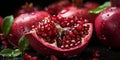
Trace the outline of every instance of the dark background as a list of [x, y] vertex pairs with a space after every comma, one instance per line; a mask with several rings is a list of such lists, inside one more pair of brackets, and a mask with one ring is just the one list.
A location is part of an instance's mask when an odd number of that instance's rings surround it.
[[[14, 12], [15, 14], [16, 9], [18, 9], [19, 8], [27, 2], [30, 3], [31, 2], [35, 5], [39, 6], [43, 8], [46, 7], [51, 4], [59, 0], [0, 0], [0, 16], [4, 17], [4, 16], [13, 14]], [[108, 0], [84, 0], [84, 2], [89, 1], [94, 1], [99, 3], [100, 4], [101, 4], [106, 1]]]

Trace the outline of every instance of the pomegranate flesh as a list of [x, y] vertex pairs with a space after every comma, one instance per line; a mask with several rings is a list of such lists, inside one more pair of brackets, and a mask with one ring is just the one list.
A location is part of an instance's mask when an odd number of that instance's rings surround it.
[[15, 18], [11, 31], [9, 35], [9, 39], [13, 44], [17, 45], [18, 43], [19, 38], [23, 35], [24, 35], [24, 33], [29, 31], [30, 29], [31, 31], [31, 26], [36, 23], [40, 21], [45, 17], [49, 16], [49, 14], [47, 12], [43, 11], [35, 11], [37, 12], [25, 13], [20, 15]]
[[67, 18], [59, 17], [53, 16], [55, 17], [48, 17], [43, 20], [42, 21], [37, 23], [32, 27], [33, 29], [29, 32], [26, 33], [26, 37], [27, 37], [31, 45], [35, 50], [43, 55], [53, 55], [61, 57], [70, 56], [72, 56], [78, 54], [85, 48], [89, 41], [92, 34], [92, 25], [91, 23], [87, 23], [84, 21], [85, 19], [75, 17]]

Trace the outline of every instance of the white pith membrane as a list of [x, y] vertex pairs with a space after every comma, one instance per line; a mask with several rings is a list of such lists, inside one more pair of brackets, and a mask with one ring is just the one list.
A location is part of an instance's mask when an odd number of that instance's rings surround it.
[[[57, 43], [56, 39], [55, 42], [51, 44], [52, 43], [46, 42], [44, 40], [44, 38], [43, 38], [39, 40], [39, 38], [41, 37], [37, 36], [36, 31], [35, 29], [32, 30], [28, 33], [35, 33], [35, 34], [37, 38], [40, 42], [41, 43], [47, 47], [55, 50], [64, 51], [73, 50], [83, 46], [87, 44], [90, 39], [90, 38], [92, 34], [92, 24], [90, 23], [86, 23], [82, 25], [85, 26], [89, 25], [90, 26], [88, 30], [88, 32], [89, 32], [87, 36], [86, 34], [84, 38], [80, 38], [83, 40], [81, 40], [81, 44], [76, 46], [76, 47], [71, 48], [67, 49], [63, 49], [59, 47], [58, 49]], [[61, 28], [60, 27], [60, 29], [61, 29]]]

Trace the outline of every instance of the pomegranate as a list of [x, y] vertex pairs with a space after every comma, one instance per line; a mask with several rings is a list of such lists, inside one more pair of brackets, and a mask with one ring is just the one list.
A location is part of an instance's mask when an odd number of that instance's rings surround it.
[[111, 6], [100, 13], [100, 15], [96, 18], [95, 23], [95, 27], [97, 35], [101, 40], [102, 42], [103, 40], [104, 44], [115, 48], [120, 48], [120, 34], [119, 36], [120, 30], [120, 0], [110, 0], [111, 2]]
[[61, 57], [70, 56], [72, 56], [78, 54], [85, 48], [89, 41], [92, 34], [92, 25], [91, 23], [87, 23], [86, 20], [86, 19], [79, 18], [75, 17], [67, 18], [54, 16], [52, 17], [46, 17], [44, 20], [40, 20], [42, 21], [36, 23], [36, 24], [32, 26], [32, 30], [30, 30], [30, 31], [26, 33], [26, 37], [27, 37], [31, 45], [35, 50], [41, 54], [46, 56], [49, 55], [53, 55]]
[[42, 20], [44, 17], [49, 16], [49, 14], [47, 12], [43, 11], [36, 11], [29, 13], [25, 13], [20, 15], [15, 18], [11, 31], [9, 35], [9, 39], [13, 44], [17, 45], [20, 37], [23, 35], [24, 35], [24, 33], [30, 30], [32, 25]]
[[60, 11], [64, 8], [68, 6], [69, 6], [73, 5], [67, 0], [64, 0], [56, 2], [51, 5], [48, 6], [45, 10], [52, 15], [57, 15], [59, 11]]

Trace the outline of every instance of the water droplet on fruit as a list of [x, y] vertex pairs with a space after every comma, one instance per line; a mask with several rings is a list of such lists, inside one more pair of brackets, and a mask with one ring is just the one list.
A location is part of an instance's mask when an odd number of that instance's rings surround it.
[[65, 53], [62, 55], [67, 56], [67, 54]]
[[102, 35], [100, 38], [103, 40], [107, 40], [108, 39], [104, 36], [106, 35]]
[[63, 14], [67, 12], [67, 10], [63, 10], [59, 13]]

